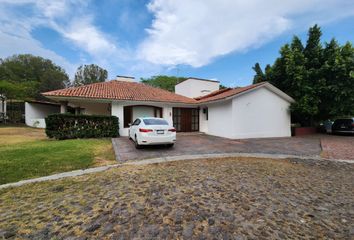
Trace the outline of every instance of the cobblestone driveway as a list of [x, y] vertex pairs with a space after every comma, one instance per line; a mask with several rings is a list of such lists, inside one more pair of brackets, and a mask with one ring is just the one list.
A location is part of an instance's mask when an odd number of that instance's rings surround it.
[[100, 173], [69, 179], [35, 184], [0, 191], [0, 238], [39, 239], [262, 239], [354, 239], [354, 164], [325, 161], [246, 159], [230, 159], [203, 160], [150, 165], [137, 167], [127, 166]]
[[276, 138], [251, 139], [239, 140], [234, 140], [202, 134], [178, 134], [177, 138], [177, 142], [173, 148], [169, 148], [158, 146], [149, 146], [136, 150], [133, 142], [126, 137], [122, 137], [113, 139], [113, 143], [118, 160], [122, 162], [152, 158], [184, 155], [226, 153], [257, 153], [280, 154], [303, 156], [319, 156], [321, 152], [320, 141], [318, 137], [308, 137]]

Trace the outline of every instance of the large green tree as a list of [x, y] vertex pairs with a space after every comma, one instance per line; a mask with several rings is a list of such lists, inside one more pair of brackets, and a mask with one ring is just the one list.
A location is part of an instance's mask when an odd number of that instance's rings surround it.
[[[69, 83], [69, 78], [65, 71], [59, 66], [55, 64], [50, 60], [28, 54], [22, 54], [18, 55], [14, 55], [4, 59], [0, 59], [0, 78], [2, 89], [8, 89], [5, 91], [12, 92], [11, 95], [17, 98], [34, 98], [39, 99], [43, 97], [39, 94], [42, 92], [64, 88]], [[13, 93], [13, 89], [18, 92]]]
[[75, 76], [74, 82], [74, 86], [78, 86], [90, 84], [99, 82], [103, 82], [107, 79], [108, 75], [108, 71], [94, 64], [89, 64], [91, 65], [81, 65], [77, 70]]
[[334, 38], [328, 43], [321, 44], [321, 30], [319, 26], [315, 25], [309, 29], [305, 47], [296, 35], [290, 44], [286, 44], [280, 48], [280, 55], [272, 65], [267, 65], [264, 72], [257, 62], [253, 68], [255, 71], [254, 82], [268, 81], [294, 98], [296, 102], [291, 107], [293, 120], [304, 125], [313, 125], [317, 122], [331, 118], [342, 116], [349, 116], [354, 115], [354, 49], [351, 43], [346, 43], [341, 47]]
[[180, 82], [188, 78], [183, 77], [179, 77], [162, 75], [158, 75], [150, 78], [141, 78], [141, 82], [148, 85], [155, 87], [161, 88], [169, 91], [174, 92], [174, 86]]

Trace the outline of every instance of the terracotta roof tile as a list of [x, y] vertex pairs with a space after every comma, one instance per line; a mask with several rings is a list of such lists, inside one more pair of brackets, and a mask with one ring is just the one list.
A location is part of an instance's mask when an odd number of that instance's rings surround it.
[[205, 103], [207, 102], [219, 100], [239, 94], [246, 91], [257, 87], [266, 83], [267, 82], [263, 82], [261, 83], [255, 84], [244, 87], [232, 88], [223, 89], [216, 91], [213, 92], [207, 95], [197, 98], [195, 99], [199, 102], [197, 103]]
[[78, 87], [63, 89], [42, 93], [44, 96], [51, 97], [73, 97], [86, 98], [103, 99], [120, 100], [143, 101], [169, 102], [174, 103], [180, 103], [193, 104], [204, 103], [224, 99], [236, 95], [264, 84], [265, 82], [237, 88], [228, 88], [215, 91], [207, 95], [193, 99], [164, 90], [141, 83], [135, 82], [128, 82], [114, 80], [106, 82], [90, 84]]
[[113, 80], [107, 82], [97, 83], [76, 87], [58, 90], [42, 93], [45, 96], [49, 97], [53, 96], [60, 97], [74, 97], [87, 98], [104, 99], [121, 100], [144, 101], [169, 102], [176, 103], [196, 103], [198, 102], [194, 99], [183, 96], [161, 89], [153, 87], [147, 85], [142, 83], [132, 82], [128, 82]]

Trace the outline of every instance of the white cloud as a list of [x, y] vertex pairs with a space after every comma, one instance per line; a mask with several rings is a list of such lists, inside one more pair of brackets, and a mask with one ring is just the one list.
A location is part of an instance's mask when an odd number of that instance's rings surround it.
[[47, 49], [42, 46], [40, 42], [30, 37], [25, 37], [16, 35], [12, 35], [4, 33], [0, 31], [0, 57], [4, 58], [10, 56], [14, 54], [22, 54], [27, 53], [37, 55], [46, 58], [50, 59], [57, 64], [65, 69], [69, 75], [73, 75], [76, 69], [74, 65], [68, 61], [63, 57], [57, 54], [53, 51]]
[[[295, 1], [273, 0], [192, 0], [151, 0], [147, 6], [149, 11], [153, 14], [154, 19], [151, 25], [147, 30], [147, 37], [137, 46], [131, 46], [125, 36], [118, 36], [117, 29], [105, 32], [96, 25], [95, 21], [98, 14], [95, 9], [90, 8], [90, 0], [0, 0], [0, 57], [5, 57], [17, 53], [30, 53], [51, 59], [63, 67], [72, 75], [79, 64], [95, 63], [105, 68], [112, 74], [124, 74], [145, 75], [156, 74], [179, 64], [185, 64], [197, 67], [208, 64], [217, 57], [234, 52], [246, 51], [251, 48], [255, 48], [287, 31], [299, 26], [307, 28], [309, 24], [333, 21], [339, 18], [354, 15], [353, 0], [299, 0]], [[72, 50], [77, 54], [78, 62], [71, 62], [63, 57], [59, 51], [47, 49], [39, 40], [34, 38], [32, 31], [42, 27], [49, 28], [57, 32]], [[133, 31], [145, 19], [133, 11], [129, 15], [126, 11], [117, 15], [117, 20]]]
[[111, 53], [117, 51], [115, 44], [111, 42], [105, 37], [103, 33], [98, 30], [91, 22], [90, 18], [81, 18], [79, 19], [75, 19], [70, 22], [70, 24], [62, 26], [55, 24], [55, 28], [58, 32], [62, 34], [63, 37], [73, 42], [77, 47], [81, 48], [87, 52], [94, 56], [99, 56], [103, 54]]
[[309, 24], [331, 21], [354, 14], [354, 5], [352, 0], [299, 0], [295, 1], [273, 0], [251, 0], [247, 1], [241, 0], [193, 0], [153, 0], [148, 4], [148, 8], [155, 17], [151, 27], [147, 30], [148, 36], [138, 49], [138, 54], [140, 58], [155, 64], [169, 65], [186, 64], [196, 67], [206, 65], [216, 57], [234, 52], [244, 51], [259, 46], [264, 43], [295, 27], [301, 26], [307, 28]]
[[[89, 1], [81, 0], [53, 0], [49, 1], [41, 0], [19, 0], [15, 1], [5, 0], [0, 0], [1, 7], [0, 10], [0, 42], [2, 46], [0, 48], [0, 57], [5, 57], [17, 53], [30, 53], [49, 58], [61, 65], [73, 76], [74, 70], [79, 65], [84, 63], [71, 64], [63, 57], [53, 51], [47, 49], [36, 39], [32, 35], [32, 31], [37, 28], [44, 27], [51, 28], [60, 34], [68, 43], [73, 48], [77, 50], [80, 55], [80, 51], [89, 55], [91, 61], [108, 68], [112, 67], [108, 60], [113, 57], [122, 60], [128, 55], [125, 50], [119, 48], [117, 43], [97, 28], [93, 23], [94, 19], [94, 14], [86, 9]], [[17, 7], [30, 7], [30, 13], [24, 14], [20, 11], [15, 11]]]

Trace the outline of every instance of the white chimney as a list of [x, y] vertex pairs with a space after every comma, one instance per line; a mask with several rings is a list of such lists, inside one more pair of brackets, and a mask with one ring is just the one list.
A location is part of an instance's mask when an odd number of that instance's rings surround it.
[[129, 82], [134, 82], [135, 80], [135, 78], [134, 77], [126, 76], [121, 76], [117, 75], [116, 80], [120, 81]]

